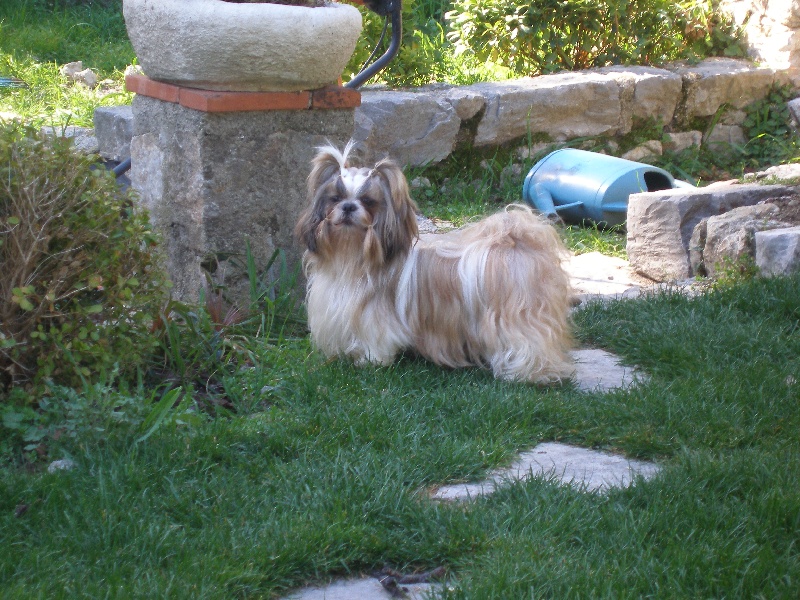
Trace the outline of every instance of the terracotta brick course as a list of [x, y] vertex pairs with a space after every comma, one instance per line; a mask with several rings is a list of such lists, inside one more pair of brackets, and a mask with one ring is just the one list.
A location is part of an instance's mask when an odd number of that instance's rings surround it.
[[178, 103], [187, 108], [205, 112], [232, 112], [281, 110], [334, 109], [355, 108], [361, 105], [361, 95], [358, 91], [338, 86], [332, 86], [312, 91], [288, 92], [248, 92], [214, 91], [190, 88], [152, 80], [143, 75], [127, 75], [126, 80], [126, 89], [135, 93], [173, 103]]
[[313, 109], [355, 108], [361, 105], [361, 96], [360, 92], [348, 88], [333, 86], [311, 91]]
[[178, 103], [181, 88], [175, 85], [152, 80], [143, 75], [133, 74], [125, 76], [126, 89], [131, 92], [169, 102]]

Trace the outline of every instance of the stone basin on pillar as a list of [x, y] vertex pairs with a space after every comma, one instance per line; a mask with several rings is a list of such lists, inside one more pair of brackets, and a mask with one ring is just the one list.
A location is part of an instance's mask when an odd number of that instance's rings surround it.
[[229, 91], [284, 91], [313, 90], [337, 83], [355, 48], [362, 26], [361, 14], [356, 7], [332, 2], [320, 8], [267, 3], [243, 3], [220, 0], [123, 0], [123, 12], [129, 37], [145, 74], [151, 79], [199, 89]]

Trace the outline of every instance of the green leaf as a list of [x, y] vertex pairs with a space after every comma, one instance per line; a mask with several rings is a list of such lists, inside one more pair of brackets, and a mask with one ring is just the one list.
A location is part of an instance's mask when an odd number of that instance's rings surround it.
[[[183, 390], [183, 387], [177, 387], [165, 393], [161, 400], [155, 405], [142, 424], [142, 430], [146, 430], [144, 434], [134, 441], [134, 446], [146, 440], [160, 427], [167, 416], [172, 409]], [[181, 406], [186, 398], [181, 401]]]

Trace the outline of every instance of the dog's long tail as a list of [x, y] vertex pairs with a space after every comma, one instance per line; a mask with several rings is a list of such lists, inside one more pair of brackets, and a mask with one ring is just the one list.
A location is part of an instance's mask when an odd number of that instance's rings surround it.
[[546, 383], [569, 377], [574, 369], [568, 353], [572, 341], [568, 318], [571, 291], [569, 278], [560, 263], [567, 253], [556, 230], [548, 221], [525, 206], [513, 205], [503, 211], [467, 228], [460, 234], [461, 256], [458, 266], [466, 306], [481, 331], [479, 335], [487, 346], [484, 357], [498, 378]]

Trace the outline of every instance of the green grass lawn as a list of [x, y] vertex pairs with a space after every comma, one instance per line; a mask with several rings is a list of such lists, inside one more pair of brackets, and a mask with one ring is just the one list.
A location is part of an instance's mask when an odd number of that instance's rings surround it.
[[[570, 384], [552, 389], [497, 382], [481, 370], [447, 371], [408, 357], [390, 368], [358, 368], [338, 362], [322, 362], [302, 340], [263, 349], [256, 364], [224, 380], [242, 411], [188, 425], [166, 425], [138, 445], [139, 429], [119, 425], [112, 435], [90, 431], [52, 443], [50, 458], [73, 457], [75, 469], [54, 474], [3, 468], [0, 482], [0, 595], [5, 598], [142, 597], [196, 598], [277, 597], [294, 586], [378, 570], [385, 564], [407, 570], [447, 566], [450, 578], [446, 598], [584, 597], [589, 598], [795, 598], [800, 580], [800, 360], [800, 277], [767, 280], [757, 279], [691, 299], [672, 293], [609, 304], [591, 304], [574, 316], [580, 342], [611, 350], [650, 373], [650, 381], [635, 389], [584, 395]], [[541, 477], [515, 485], [465, 506], [433, 503], [424, 490], [438, 484], [479, 479], [491, 468], [508, 463], [517, 451], [547, 440], [558, 440], [658, 461], [664, 470], [656, 479], [606, 494], [584, 494]]]
[[[79, 392], [58, 387], [37, 402], [57, 413], [59, 425], [43, 445], [22, 452], [16, 411], [3, 411], [0, 432], [0, 598], [278, 598], [294, 587], [367, 573], [387, 565], [405, 571], [446, 566], [449, 583], [440, 596], [451, 599], [592, 598], [797, 598], [800, 581], [800, 276], [729, 282], [693, 299], [668, 291], [648, 298], [585, 306], [573, 316], [579, 344], [608, 349], [651, 375], [638, 388], [583, 394], [571, 384], [546, 388], [499, 382], [481, 370], [449, 371], [407, 356], [389, 368], [361, 367], [320, 358], [301, 334], [276, 340], [263, 321], [217, 333], [198, 307], [195, 332], [177, 329], [158, 376], [178, 379], [182, 389], [155, 406], [164, 388], [152, 389], [153, 371], [137, 382], [104, 381]], [[90, 125], [93, 107], [125, 98], [66, 85], [58, 78], [58, 65], [77, 59], [117, 82], [133, 57], [117, 15], [64, 2], [44, 21], [39, 0], [0, 1], [0, 74], [24, 78], [29, 89], [0, 91], [0, 111], [15, 111], [33, 122]], [[655, 461], [663, 467], [660, 476], [627, 489], [587, 495], [542, 476], [467, 504], [433, 503], [426, 491], [440, 484], [477, 480], [540, 442], [554, 440]], [[522, 176], [503, 176], [510, 159], [499, 154], [484, 168], [476, 156], [410, 174], [430, 177], [432, 187], [414, 192], [425, 214], [459, 224], [518, 199]], [[570, 227], [562, 231], [572, 249], [624, 256], [624, 236], [618, 232]], [[63, 457], [75, 462], [73, 470], [47, 473], [48, 462]], [[674, 165], [708, 170], [702, 153]]]

